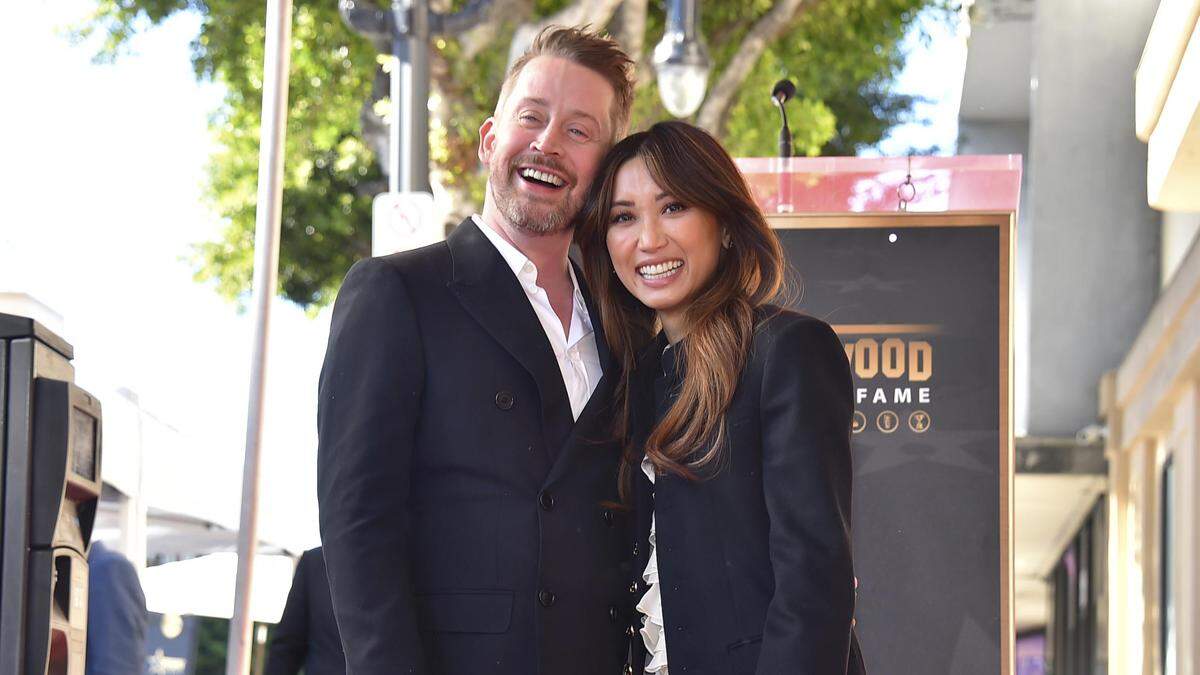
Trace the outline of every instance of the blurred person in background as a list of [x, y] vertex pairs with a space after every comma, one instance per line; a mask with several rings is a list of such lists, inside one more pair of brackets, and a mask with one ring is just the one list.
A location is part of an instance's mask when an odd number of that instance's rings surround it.
[[304, 552], [299, 560], [281, 619], [272, 632], [272, 639], [268, 652], [264, 675], [296, 675], [303, 669], [304, 675], [346, 675], [346, 665], [332, 606], [324, 559], [321, 546]]
[[139, 674], [145, 671], [148, 618], [145, 598], [136, 569], [124, 555], [108, 548], [103, 542], [94, 541], [88, 554], [88, 621], [85, 675], [124, 675]]

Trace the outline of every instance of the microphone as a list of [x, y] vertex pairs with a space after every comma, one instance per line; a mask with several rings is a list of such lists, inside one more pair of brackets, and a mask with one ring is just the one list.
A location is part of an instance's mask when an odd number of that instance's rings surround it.
[[796, 87], [790, 80], [782, 79], [775, 84], [771, 94], [772, 102], [780, 109], [782, 124], [779, 136], [779, 157], [787, 158], [792, 156], [792, 140], [786, 114], [786, 109], [784, 104], [796, 95]]
[[781, 106], [796, 95], [796, 86], [789, 80], [785, 79], [779, 81], [775, 84], [771, 95], [773, 100], [776, 104]]

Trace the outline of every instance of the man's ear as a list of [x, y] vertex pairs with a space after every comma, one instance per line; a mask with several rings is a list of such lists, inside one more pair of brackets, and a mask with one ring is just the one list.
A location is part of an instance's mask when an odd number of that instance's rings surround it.
[[483, 164], [487, 165], [494, 150], [495, 140], [495, 135], [494, 131], [495, 123], [494, 117], [489, 117], [484, 122], [479, 130], [480, 139], [478, 149], [478, 157]]

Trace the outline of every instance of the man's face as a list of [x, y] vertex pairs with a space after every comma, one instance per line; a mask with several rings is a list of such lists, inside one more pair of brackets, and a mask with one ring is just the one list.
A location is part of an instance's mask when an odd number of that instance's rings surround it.
[[598, 73], [565, 59], [551, 56], [539, 56], [530, 61], [520, 72], [500, 110], [481, 127], [479, 157], [489, 168], [488, 196], [510, 225], [534, 235], [557, 233], [568, 227], [579, 209], [599, 163], [614, 139], [610, 113], [615, 97], [613, 88]]

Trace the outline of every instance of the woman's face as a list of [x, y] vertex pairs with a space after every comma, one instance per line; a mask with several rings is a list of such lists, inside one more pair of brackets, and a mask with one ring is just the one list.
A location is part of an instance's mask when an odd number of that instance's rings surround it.
[[653, 179], [642, 158], [636, 157], [620, 167], [615, 179], [613, 201], [606, 238], [607, 248], [617, 275], [625, 287], [646, 306], [657, 311], [669, 338], [673, 341], [682, 337], [682, 316], [687, 304], [709, 281], [716, 270], [722, 246], [722, 234], [714, 216], [706, 210], [684, 204], [674, 197], [665, 193]]

